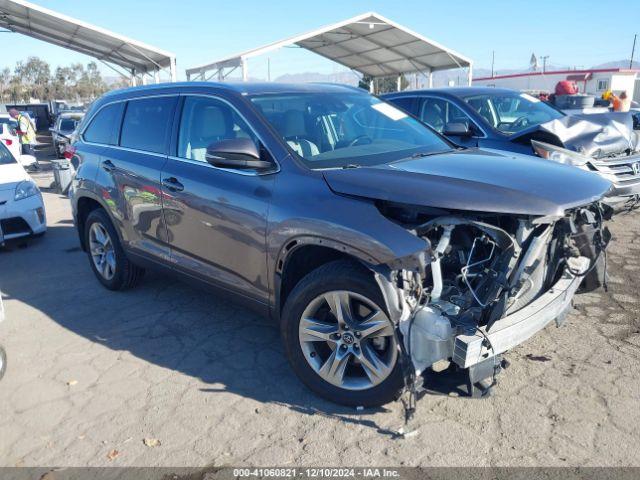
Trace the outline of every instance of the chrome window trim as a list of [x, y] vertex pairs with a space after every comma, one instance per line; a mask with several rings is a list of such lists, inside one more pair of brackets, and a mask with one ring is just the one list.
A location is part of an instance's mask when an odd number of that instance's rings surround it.
[[[89, 142], [85, 140], [84, 135], [86, 131], [94, 119], [102, 110], [108, 106], [114, 105], [120, 103], [151, 98], [174, 97], [179, 97], [181, 93], [169, 93], [165, 94], [161, 94], [149, 95], [137, 96], [129, 98], [114, 100], [103, 105], [95, 112], [88, 119], [86, 124], [82, 130], [79, 134], [79, 138], [85, 143], [92, 145], [109, 146], [114, 146], [119, 147], [119, 145], [101, 144], [97, 143]], [[124, 120], [124, 116], [123, 116], [121, 120]], [[153, 151], [148, 153], [154, 153]]]
[[[114, 100], [103, 105], [94, 113], [91, 115], [79, 136], [83, 143], [87, 145], [111, 148], [134, 153], [146, 154], [161, 158], [184, 162], [207, 167], [213, 169], [246, 176], [261, 176], [275, 174], [281, 171], [280, 164], [267, 146], [262, 137], [251, 126], [244, 115], [228, 101], [216, 94], [190, 93], [184, 93], [177, 92], [173, 93], [137, 96], [129, 98]], [[164, 154], [114, 145], [86, 141], [83, 135], [97, 114], [105, 108], [114, 104], [132, 101], [142, 99], [168, 97], [186, 97], [191, 96], [210, 98], [221, 101], [226, 104], [236, 112], [238, 116], [242, 119], [260, 141], [271, 157], [275, 161], [276, 168], [266, 172], [248, 171], [237, 169], [222, 168], [214, 166], [205, 161], [192, 160], [172, 155]]]
[[234, 169], [218, 167], [212, 165], [205, 161], [201, 161], [183, 158], [175, 156], [169, 155], [167, 159], [186, 163], [209, 168], [215, 170], [238, 174], [244, 176], [263, 176], [275, 174], [279, 172], [280, 168], [276, 161], [277, 168], [275, 169], [264, 172], [262, 172], [247, 170]]

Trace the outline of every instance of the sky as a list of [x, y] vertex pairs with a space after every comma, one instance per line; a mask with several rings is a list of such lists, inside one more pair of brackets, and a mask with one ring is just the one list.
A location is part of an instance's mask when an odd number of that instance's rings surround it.
[[[37, 4], [177, 54], [178, 77], [183, 79], [186, 68], [202, 64], [373, 10], [472, 59], [476, 67], [490, 68], [492, 51], [495, 51], [495, 70], [526, 68], [532, 53], [548, 56], [550, 65], [585, 67], [630, 57], [634, 33], [640, 34], [640, 0], [610, 0], [604, 3], [599, 0], [511, 0], [453, 1], [411, 0], [395, 1], [327, 0], [310, 2], [285, 0], [250, 1], [184, 0], [180, 2], [163, 0], [31, 0]], [[13, 67], [17, 61], [36, 54], [54, 66], [90, 61], [90, 57], [14, 33], [0, 33], [3, 46], [0, 67]], [[319, 72], [330, 73], [345, 69], [301, 49], [289, 48], [269, 55], [272, 79], [285, 73]], [[250, 59], [249, 68], [251, 76], [267, 78], [267, 58]], [[115, 75], [108, 67], [100, 66], [105, 75]], [[635, 58], [640, 61], [640, 42], [639, 38]]]

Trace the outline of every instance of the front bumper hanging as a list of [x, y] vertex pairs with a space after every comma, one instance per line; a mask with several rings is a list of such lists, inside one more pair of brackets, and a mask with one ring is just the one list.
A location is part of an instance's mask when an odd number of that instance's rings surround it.
[[559, 327], [571, 306], [572, 299], [583, 278], [580, 274], [587, 271], [591, 261], [584, 256], [571, 260], [573, 273], [566, 270], [560, 279], [546, 292], [527, 306], [493, 323], [490, 329], [480, 327], [481, 332], [470, 335], [457, 335], [454, 341], [453, 362], [463, 368], [468, 368], [492, 357], [505, 352], [524, 342], [543, 329], [555, 319]]

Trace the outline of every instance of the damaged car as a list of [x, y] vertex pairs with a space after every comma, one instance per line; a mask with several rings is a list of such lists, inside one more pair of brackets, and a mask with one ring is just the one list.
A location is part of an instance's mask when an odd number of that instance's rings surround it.
[[122, 290], [138, 284], [146, 268], [158, 268], [210, 286], [271, 317], [280, 324], [286, 355], [299, 378], [316, 393], [340, 405], [377, 406], [398, 398], [402, 391], [414, 390], [422, 374], [437, 362], [448, 361], [478, 386], [494, 376], [502, 355], [552, 323], [562, 324], [577, 288], [596, 274], [594, 266], [610, 238], [604, 223], [607, 213], [599, 202], [612, 186], [608, 180], [573, 167], [514, 154], [460, 148], [393, 105], [357, 89], [338, 85], [224, 84], [191, 82], [141, 87], [108, 93], [93, 104], [80, 127], [72, 148], [78, 168], [70, 193], [78, 239], [98, 280], [109, 290]]
[[457, 144], [462, 146], [501, 150], [537, 156], [594, 172], [611, 181], [614, 186], [605, 201], [614, 208], [640, 206], [640, 131], [635, 129], [634, 118], [628, 113], [617, 112], [567, 115], [553, 106], [530, 95], [513, 90], [488, 87], [458, 87], [389, 93], [383, 97], [412, 114]]

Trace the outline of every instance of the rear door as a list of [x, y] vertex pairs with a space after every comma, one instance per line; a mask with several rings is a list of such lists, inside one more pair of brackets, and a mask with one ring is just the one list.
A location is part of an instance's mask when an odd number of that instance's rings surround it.
[[164, 213], [171, 250], [171, 259], [176, 269], [265, 303], [268, 299], [265, 243], [268, 207], [271, 200], [275, 174], [258, 174], [254, 171], [217, 168], [206, 162], [205, 155], [207, 146], [221, 140], [243, 137], [253, 140], [264, 156], [272, 160], [270, 154], [231, 100], [211, 95], [184, 95], [180, 109], [174, 149], [162, 172], [164, 207]]
[[103, 153], [96, 181], [98, 185], [108, 185], [103, 194], [103, 199], [109, 206], [116, 221], [120, 223], [119, 227], [125, 247], [138, 254], [152, 258], [169, 261], [169, 247], [166, 240], [166, 231], [162, 216], [162, 191], [160, 181], [161, 171], [166, 161], [174, 110], [178, 99], [178, 95], [162, 95], [132, 99], [123, 103], [123, 112], [118, 144], [108, 149]]

